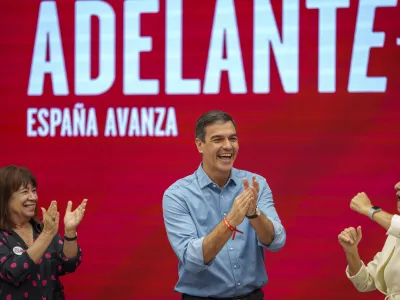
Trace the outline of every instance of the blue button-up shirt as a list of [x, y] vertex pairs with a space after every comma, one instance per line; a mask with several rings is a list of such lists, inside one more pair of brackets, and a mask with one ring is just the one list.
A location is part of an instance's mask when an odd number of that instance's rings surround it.
[[197, 171], [191, 175], [179, 180], [167, 189], [163, 198], [163, 212], [166, 229], [169, 241], [179, 260], [179, 278], [174, 290], [178, 292], [203, 297], [232, 297], [247, 294], [258, 288], [263, 287], [268, 281], [264, 261], [264, 248], [276, 252], [286, 243], [286, 233], [275, 209], [271, 191], [264, 177], [254, 174], [260, 186], [258, 201], [258, 208], [272, 223], [274, 227], [274, 239], [270, 245], [265, 245], [261, 243], [247, 218], [236, 228], [244, 233], [237, 233], [234, 240], [230, 239], [217, 255], [213, 261], [206, 265], [204, 262], [202, 245], [204, 237], [211, 233], [229, 212], [236, 197], [244, 191], [242, 180], [245, 176], [251, 184], [253, 173], [233, 168], [229, 179], [222, 189], [209, 178], [200, 165]]

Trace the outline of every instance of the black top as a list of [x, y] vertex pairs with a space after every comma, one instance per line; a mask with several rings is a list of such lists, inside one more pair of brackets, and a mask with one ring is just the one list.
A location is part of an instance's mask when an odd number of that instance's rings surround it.
[[[56, 235], [40, 260], [35, 264], [26, 252], [28, 248], [26, 244], [16, 232], [0, 230], [0, 299], [13, 300], [25, 299], [46, 300], [56, 300], [65, 299], [63, 286], [58, 277], [74, 272], [81, 262], [81, 250], [78, 246], [78, 256], [71, 258], [64, 257], [63, 248], [64, 241], [59, 234]], [[33, 227], [33, 235], [35, 241], [41, 232], [41, 225], [35, 221], [31, 220]]]

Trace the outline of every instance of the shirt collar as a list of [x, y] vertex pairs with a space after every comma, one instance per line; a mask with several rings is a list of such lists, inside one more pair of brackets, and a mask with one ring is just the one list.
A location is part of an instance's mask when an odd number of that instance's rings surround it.
[[[196, 172], [196, 174], [200, 188], [202, 189], [212, 183], [213, 184], [215, 184], [209, 177], [205, 172], [202, 167], [202, 163], [201, 162]], [[238, 170], [232, 167], [230, 176], [227, 182], [226, 186], [232, 181], [235, 185], [239, 185], [241, 181], [241, 179], [237, 176], [238, 172]]]

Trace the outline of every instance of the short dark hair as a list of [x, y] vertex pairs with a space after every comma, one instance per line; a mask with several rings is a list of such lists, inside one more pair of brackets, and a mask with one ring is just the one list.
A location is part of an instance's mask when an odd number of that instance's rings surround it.
[[205, 142], [206, 130], [206, 126], [211, 125], [209, 124], [221, 123], [223, 124], [227, 122], [231, 121], [236, 129], [236, 125], [234, 120], [233, 119], [228, 113], [218, 110], [213, 110], [204, 114], [198, 119], [196, 123], [195, 136], [197, 138], [204, 142]]
[[[36, 179], [32, 173], [27, 168], [11, 165], [4, 167], [0, 168], [0, 229], [10, 231], [15, 226], [12, 222], [8, 206], [13, 193], [19, 190], [21, 186], [26, 187], [30, 184], [35, 188], [37, 187], [37, 183]], [[37, 205], [36, 207], [35, 218], [37, 214]]]

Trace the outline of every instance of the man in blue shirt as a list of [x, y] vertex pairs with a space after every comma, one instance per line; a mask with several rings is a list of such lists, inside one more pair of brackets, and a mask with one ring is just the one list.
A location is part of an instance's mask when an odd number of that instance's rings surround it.
[[264, 257], [264, 248], [274, 252], [282, 248], [286, 240], [286, 233], [275, 210], [271, 190], [263, 177], [246, 171], [232, 168], [238, 152], [239, 146], [235, 123], [230, 115], [221, 111], [211, 111], [198, 118], [196, 125], [196, 146], [202, 157], [202, 162], [197, 170], [191, 175], [177, 181], [166, 190], [163, 199], [163, 212], [166, 229], [170, 243], [179, 260], [179, 279], [175, 287], [176, 291], [182, 294], [182, 299], [216, 298], [221, 299], [263, 299], [262, 287], [266, 285], [268, 279], [265, 268]]

